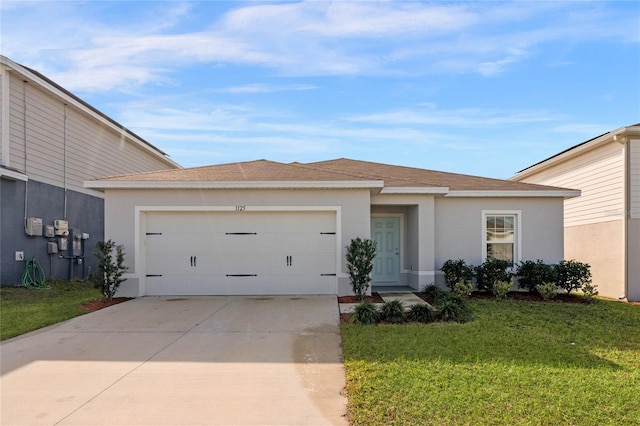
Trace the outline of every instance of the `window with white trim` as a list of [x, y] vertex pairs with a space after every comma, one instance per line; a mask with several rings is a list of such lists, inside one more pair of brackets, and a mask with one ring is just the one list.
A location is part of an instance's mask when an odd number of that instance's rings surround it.
[[489, 212], [483, 212], [483, 259], [498, 259], [508, 261], [512, 266], [520, 260], [519, 247], [519, 240], [520, 236], [519, 225], [519, 212]]

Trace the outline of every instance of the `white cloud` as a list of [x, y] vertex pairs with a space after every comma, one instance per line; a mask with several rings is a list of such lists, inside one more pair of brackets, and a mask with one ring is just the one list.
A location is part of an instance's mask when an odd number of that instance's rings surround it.
[[557, 121], [560, 117], [541, 111], [509, 111], [474, 108], [466, 108], [450, 110], [442, 110], [432, 107], [428, 108], [404, 109], [386, 112], [368, 114], [348, 117], [349, 121], [357, 122], [376, 123], [383, 125], [427, 125], [467, 127], [485, 127], [537, 123]]
[[295, 84], [283, 85], [259, 83], [252, 84], [248, 84], [240, 86], [236, 86], [215, 90], [213, 91], [223, 93], [242, 94], [271, 93], [289, 91], [304, 91], [317, 89], [317, 86], [306, 84]]
[[[287, 76], [332, 75], [371, 75], [440, 73], [444, 72], [473, 73], [490, 76], [505, 72], [515, 64], [533, 57], [541, 44], [566, 41], [582, 43], [588, 40], [611, 38], [637, 43], [640, 38], [628, 29], [637, 26], [637, 17], [625, 16], [598, 3], [515, 2], [511, 3], [335, 2], [316, 1], [276, 4], [227, 3], [232, 9], [221, 15], [212, 15], [208, 25], [203, 25], [204, 16], [193, 17], [215, 8], [210, 3], [158, 2], [141, 3], [111, 2], [28, 2], [22, 7], [19, 2], [4, 1], [2, 34], [3, 54], [53, 76], [71, 90], [102, 91], [153, 84], [169, 84], [180, 79], [174, 73], [198, 64], [237, 64], [263, 67]], [[131, 7], [131, 13], [122, 17], [122, 22], [105, 18], [114, 16], [114, 8]], [[183, 28], [183, 22], [200, 23], [196, 29]]]

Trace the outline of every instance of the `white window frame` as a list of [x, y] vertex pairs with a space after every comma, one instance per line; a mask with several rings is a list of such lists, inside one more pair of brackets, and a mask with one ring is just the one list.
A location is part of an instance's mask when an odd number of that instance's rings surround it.
[[481, 238], [482, 244], [482, 258], [483, 262], [487, 260], [487, 229], [486, 224], [488, 216], [514, 216], [514, 266], [521, 261], [522, 255], [522, 210], [482, 210], [481, 224], [482, 234]]

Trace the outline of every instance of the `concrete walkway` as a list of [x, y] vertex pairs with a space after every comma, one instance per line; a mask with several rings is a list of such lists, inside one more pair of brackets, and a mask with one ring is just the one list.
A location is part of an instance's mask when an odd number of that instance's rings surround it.
[[0, 395], [1, 425], [299, 425], [345, 425], [346, 399], [343, 394], [345, 380], [341, 357], [338, 308], [335, 296], [312, 296], [308, 297], [228, 297], [140, 298], [107, 308], [45, 329], [3, 342], [0, 346], [1, 366]]
[[[406, 309], [413, 305], [418, 304], [428, 304], [425, 301], [411, 292], [402, 291], [400, 292], [381, 292], [379, 293], [382, 299], [386, 302], [393, 300], [400, 300], [405, 308]], [[339, 305], [340, 313], [352, 313], [354, 308], [358, 304], [354, 303], [340, 303]], [[380, 304], [374, 304], [379, 306]]]

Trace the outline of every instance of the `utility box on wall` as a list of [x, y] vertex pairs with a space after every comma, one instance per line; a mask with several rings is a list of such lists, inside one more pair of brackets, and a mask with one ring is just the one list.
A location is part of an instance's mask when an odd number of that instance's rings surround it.
[[55, 234], [57, 236], [62, 236], [66, 237], [69, 233], [69, 228], [68, 221], [64, 220], [55, 220], [54, 222]]
[[28, 236], [43, 236], [43, 224], [41, 218], [35, 218], [31, 217], [26, 219], [25, 229]]

